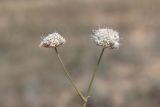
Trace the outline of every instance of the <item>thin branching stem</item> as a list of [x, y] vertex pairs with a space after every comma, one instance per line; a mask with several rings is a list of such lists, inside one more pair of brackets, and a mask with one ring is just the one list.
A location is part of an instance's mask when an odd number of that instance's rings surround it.
[[[99, 65], [102, 58], [102, 56], [104, 52], [105, 48], [103, 48], [100, 54], [98, 61], [96, 65], [96, 67], [92, 75], [89, 85], [87, 92], [87, 100], [88, 102], [89, 94], [90, 94], [93, 83], [94, 80], [97, 72], [98, 70]], [[87, 103], [86, 101], [83, 106], [84, 107], [86, 107]]]
[[58, 59], [60, 62], [63, 68], [63, 70], [65, 74], [65, 75], [67, 78], [71, 83], [74, 88], [81, 99], [85, 102], [86, 102], [86, 99], [81, 92], [82, 91], [78, 91], [80, 90], [78, 89], [70, 75], [70, 74], [64, 64], [60, 56], [57, 48], [55, 46], [55, 51], [57, 55]]

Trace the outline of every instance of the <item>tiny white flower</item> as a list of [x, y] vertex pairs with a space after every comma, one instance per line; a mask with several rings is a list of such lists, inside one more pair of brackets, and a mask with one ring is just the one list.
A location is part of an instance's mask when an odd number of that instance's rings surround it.
[[114, 49], [118, 49], [119, 47], [119, 33], [118, 32], [113, 30], [114, 29], [103, 28], [101, 28], [97, 30], [93, 30], [93, 32], [92, 36], [91, 36], [93, 41], [99, 46], [103, 46], [105, 48]]
[[43, 37], [42, 36], [42, 40], [39, 46], [41, 47], [50, 48], [54, 48], [59, 46], [65, 43], [66, 41], [64, 37], [63, 37], [58, 33], [54, 32], [54, 33], [47, 35], [49, 36]]

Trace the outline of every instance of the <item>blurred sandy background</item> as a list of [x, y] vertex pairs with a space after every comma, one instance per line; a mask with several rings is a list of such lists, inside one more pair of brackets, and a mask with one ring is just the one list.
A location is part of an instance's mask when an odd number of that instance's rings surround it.
[[160, 107], [160, 13], [160, 0], [0, 0], [0, 107], [82, 107], [82, 103], [81, 101], [68, 81], [63, 74], [61, 66], [57, 59], [54, 51], [50, 49], [39, 48], [40, 38], [43, 35], [57, 31], [67, 39], [67, 44], [59, 48], [62, 57], [67, 67], [71, 72], [72, 76], [79, 88], [80, 88], [85, 92], [91, 74], [94, 68], [101, 49], [91, 42], [90, 37], [89, 37], [93, 29], [101, 27], [107, 27], [115, 29], [120, 33], [121, 39], [121, 46], [119, 50], [110, 51], [106, 50], [102, 60], [98, 74], [92, 92], [92, 97], [89, 102], [88, 107]]

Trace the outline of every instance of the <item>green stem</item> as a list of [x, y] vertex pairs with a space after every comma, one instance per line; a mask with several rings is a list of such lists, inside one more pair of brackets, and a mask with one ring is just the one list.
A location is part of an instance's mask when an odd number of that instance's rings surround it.
[[84, 107], [86, 107], [87, 102], [85, 102], [83, 106]]
[[60, 56], [56, 47], [55, 46], [55, 51], [60, 62], [62, 64], [63, 70], [67, 78], [71, 83], [72, 85], [75, 89], [80, 98], [85, 102], [87, 101], [85, 97], [83, 95], [79, 90], [75, 84], [73, 80], [70, 75], [70, 74], [64, 64]]
[[[98, 70], [99, 65], [102, 58], [102, 56], [104, 52], [105, 48], [103, 48], [100, 54], [98, 61], [96, 65], [96, 67], [92, 75], [91, 80], [89, 84], [89, 86], [87, 92], [87, 101], [89, 97], [89, 96], [93, 83], [94, 80], [97, 72]], [[84, 107], [86, 107], [87, 102], [85, 102], [83, 106]]]

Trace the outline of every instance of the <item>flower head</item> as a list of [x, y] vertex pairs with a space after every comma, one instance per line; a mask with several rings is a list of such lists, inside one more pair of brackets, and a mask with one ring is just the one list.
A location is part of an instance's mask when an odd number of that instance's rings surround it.
[[119, 47], [119, 33], [118, 32], [113, 30], [114, 29], [102, 28], [101, 29], [95, 30], [93, 30], [92, 39], [98, 46], [103, 46], [105, 48], [114, 49], [118, 49]]
[[58, 33], [54, 32], [54, 33], [47, 35], [49, 36], [43, 37], [42, 36], [42, 40], [39, 46], [42, 47], [50, 48], [54, 48], [59, 46], [65, 43], [66, 41], [64, 37], [63, 37]]

